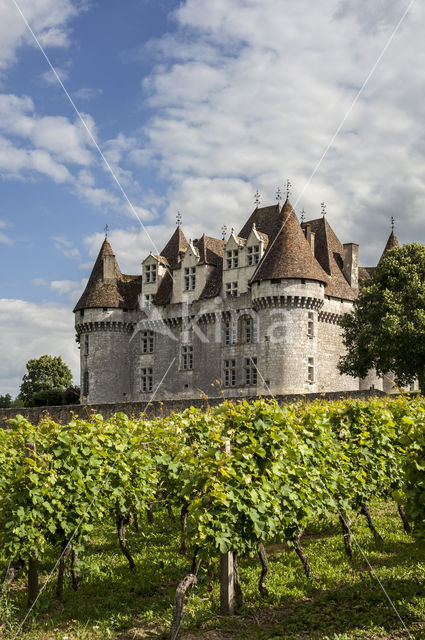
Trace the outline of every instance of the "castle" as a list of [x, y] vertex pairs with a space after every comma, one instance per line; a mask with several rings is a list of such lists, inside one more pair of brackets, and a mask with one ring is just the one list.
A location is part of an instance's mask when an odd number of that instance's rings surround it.
[[[126, 275], [121, 273], [109, 241], [105, 238], [86, 287], [74, 310], [76, 332], [80, 345], [82, 401], [86, 403], [118, 402], [181, 397], [218, 396], [237, 397], [274, 394], [361, 390], [373, 387], [389, 392], [393, 383], [372, 373], [365, 379], [359, 380], [339, 373], [337, 363], [344, 351], [339, 320], [343, 314], [351, 311], [361, 280], [372, 276], [374, 268], [358, 267], [358, 245], [354, 243], [341, 244], [325, 216], [300, 224], [287, 197], [284, 204], [256, 208], [240, 231], [222, 239], [205, 236], [188, 242], [179, 224], [159, 256], [152, 253], [143, 261], [142, 275]], [[391, 231], [384, 252], [398, 245], [397, 238]]]

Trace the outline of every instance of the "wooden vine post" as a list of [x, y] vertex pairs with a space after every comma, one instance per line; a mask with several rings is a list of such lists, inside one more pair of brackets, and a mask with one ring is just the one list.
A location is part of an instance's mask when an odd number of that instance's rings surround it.
[[[28, 560], [28, 606], [30, 606], [37, 600], [39, 593], [39, 574], [38, 551], [36, 548], [33, 555]], [[26, 443], [25, 447], [26, 451], [26, 457], [30, 459], [35, 459], [35, 443]]]
[[[234, 614], [234, 569], [233, 552], [230, 551], [224, 554], [221, 554], [220, 561], [220, 613], [224, 616], [230, 616]], [[226, 440], [224, 447], [224, 451], [227, 455], [230, 454], [230, 441]]]

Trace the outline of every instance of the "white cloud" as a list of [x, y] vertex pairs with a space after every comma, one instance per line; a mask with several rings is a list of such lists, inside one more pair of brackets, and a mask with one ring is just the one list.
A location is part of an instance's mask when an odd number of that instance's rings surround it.
[[[158, 66], [142, 84], [155, 114], [144, 130], [145, 140], [140, 145], [140, 163], [160, 167], [160, 177], [170, 180], [168, 219], [181, 207], [185, 221], [197, 231], [202, 227], [211, 232], [223, 219], [233, 219], [237, 228], [253, 209], [252, 195], [257, 186], [264, 195], [264, 203], [272, 202], [275, 188], [290, 177], [294, 185], [292, 201], [296, 200], [407, 6], [402, 0], [369, 2], [349, 0], [290, 0], [282, 5], [281, 0], [185, 0], [175, 12], [177, 31], [149, 45], [157, 54]], [[328, 218], [343, 241], [360, 241], [362, 260], [371, 264], [377, 257], [375, 247], [385, 245], [391, 215], [402, 218], [401, 240], [425, 239], [418, 221], [425, 202], [425, 138], [421, 132], [425, 114], [423, 69], [425, 62], [422, 27], [425, 17], [425, 7], [416, 2], [389, 47], [297, 207], [304, 207], [309, 217], [318, 217], [322, 199], [328, 203]], [[138, 162], [135, 150], [130, 159]]]
[[104, 90], [100, 88], [83, 87], [73, 92], [73, 96], [75, 100], [82, 101], [89, 101], [101, 96]]
[[73, 372], [75, 384], [79, 382], [79, 353], [75, 340], [74, 321], [72, 310], [67, 306], [54, 303], [45, 303], [37, 304], [27, 301], [11, 299], [0, 299], [0, 325], [3, 329], [0, 333], [0, 349], [3, 355], [0, 364], [0, 394], [9, 393], [14, 396], [18, 393], [20, 384], [26, 371], [25, 366], [27, 361], [31, 358], [37, 358], [44, 354], [55, 355], [60, 355]]
[[[70, 44], [68, 28], [69, 21], [78, 14], [83, 7], [82, 2], [78, 7], [76, 2], [69, 0], [20, 0], [19, 5], [23, 13], [44, 47], [66, 47]], [[34, 44], [25, 24], [12, 2], [0, 2], [0, 69], [5, 69], [16, 60], [17, 49], [24, 44]]]
[[13, 246], [14, 242], [12, 238], [11, 238], [5, 233], [1, 230], [9, 226], [9, 224], [4, 221], [0, 220], [0, 242], [9, 246]]
[[79, 249], [77, 247], [73, 247], [72, 243], [64, 236], [55, 236], [53, 237], [55, 249], [62, 253], [66, 257], [72, 259], [79, 259], [81, 256]]

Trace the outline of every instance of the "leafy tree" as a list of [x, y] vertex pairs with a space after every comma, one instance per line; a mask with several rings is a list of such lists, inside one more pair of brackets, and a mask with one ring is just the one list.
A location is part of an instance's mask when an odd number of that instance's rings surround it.
[[56, 357], [44, 355], [39, 358], [29, 360], [26, 366], [28, 373], [23, 376], [23, 381], [20, 388], [20, 395], [27, 406], [33, 404], [33, 397], [35, 393], [46, 390], [59, 389], [63, 391], [71, 385], [72, 379], [72, 374], [68, 366], [62, 360], [60, 356]]
[[425, 246], [415, 243], [392, 249], [383, 256], [373, 277], [362, 286], [358, 299], [354, 302], [354, 312], [343, 316], [341, 323], [344, 343], [347, 348], [347, 354], [340, 359], [339, 370], [343, 373], [364, 378], [372, 367], [380, 374], [393, 372], [398, 383], [407, 384], [417, 377], [422, 394], [425, 394]]
[[10, 394], [0, 395], [0, 408], [10, 408], [12, 405], [12, 398]]

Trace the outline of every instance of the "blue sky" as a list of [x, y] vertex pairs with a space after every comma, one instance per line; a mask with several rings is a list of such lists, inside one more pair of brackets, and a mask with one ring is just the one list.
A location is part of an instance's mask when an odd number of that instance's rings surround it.
[[[312, 219], [320, 214], [320, 202], [327, 202], [328, 219], [343, 242], [359, 242], [362, 265], [375, 265], [389, 233], [392, 214], [401, 242], [425, 241], [424, 212], [425, 203], [424, 62], [423, 32], [425, 11], [420, 2], [414, 2], [394, 35], [394, 30], [410, 3], [405, 0], [217, 0], [101, 0], [16, 0], [54, 65], [150, 235], [152, 243], [120, 193], [11, 0], [0, 0], [0, 349], [0, 393], [16, 394], [28, 359], [47, 353], [64, 356], [78, 380], [78, 351], [74, 342], [72, 306], [81, 293], [101, 243], [106, 222], [122, 271], [136, 273], [149, 250], [160, 249], [174, 230], [177, 210], [183, 211], [183, 229], [189, 238], [204, 232], [219, 236], [222, 223], [238, 228], [253, 209], [253, 193], [259, 188], [263, 204], [273, 203], [276, 188], [290, 178], [293, 184], [292, 201]], [[385, 46], [389, 46], [312, 179], [312, 173]]]

